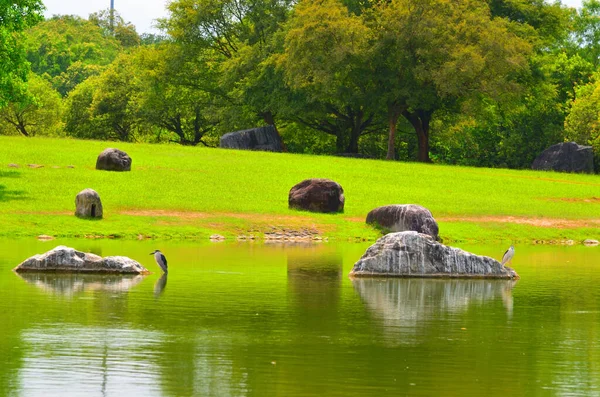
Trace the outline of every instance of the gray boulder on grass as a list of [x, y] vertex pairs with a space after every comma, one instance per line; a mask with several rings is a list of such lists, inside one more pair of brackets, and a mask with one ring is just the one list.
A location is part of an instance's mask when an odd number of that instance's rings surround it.
[[267, 126], [250, 129], [227, 133], [220, 138], [220, 147], [223, 148], [236, 149], [253, 150], [279, 152], [283, 152], [283, 145], [281, 139], [274, 126], [271, 125]]
[[412, 204], [406, 204], [404, 205], [389, 205], [376, 208], [369, 212], [366, 219], [366, 223], [370, 224], [374, 224], [391, 232], [414, 231], [428, 235], [439, 241], [439, 228], [437, 223], [428, 209], [418, 205]]
[[543, 151], [534, 161], [532, 165], [532, 169], [537, 170], [551, 170], [561, 172], [588, 173], [594, 173], [593, 151], [591, 146], [583, 146], [573, 142], [566, 142], [554, 145]]
[[289, 209], [296, 209], [327, 213], [336, 212], [343, 212], [345, 200], [343, 188], [337, 182], [327, 179], [307, 179], [295, 185], [290, 191], [288, 197]]
[[13, 271], [20, 272], [65, 272], [88, 273], [112, 273], [135, 274], [146, 274], [150, 272], [136, 261], [124, 256], [111, 256], [103, 258], [97, 255], [89, 253], [85, 253], [65, 246], [59, 246], [41, 255], [35, 255], [27, 259], [17, 266]]
[[92, 189], [84, 189], [84, 190], [77, 194], [75, 202], [76, 208], [75, 215], [79, 217], [88, 218], [103, 218], [103, 209], [101, 201], [99, 196], [97, 192]]
[[130, 171], [131, 169], [132, 160], [129, 155], [125, 152], [118, 149], [112, 148], [107, 148], [98, 156], [96, 164], [96, 170], [121, 171]]
[[435, 241], [427, 235], [412, 231], [389, 233], [375, 242], [355, 264], [349, 276], [358, 277], [364, 276], [385, 277], [462, 278], [485, 278], [518, 279], [518, 274], [512, 269], [502, 265], [496, 260], [490, 257], [480, 256], [452, 247], [446, 246]]

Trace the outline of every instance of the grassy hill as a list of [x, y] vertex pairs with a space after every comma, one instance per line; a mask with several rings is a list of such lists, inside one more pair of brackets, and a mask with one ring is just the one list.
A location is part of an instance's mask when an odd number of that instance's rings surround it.
[[[381, 233], [364, 223], [367, 212], [379, 205], [413, 203], [429, 207], [440, 226], [440, 234], [444, 240], [478, 240], [560, 241], [570, 239], [600, 238], [600, 175], [577, 175], [517, 170], [475, 168], [331, 157], [227, 150], [173, 145], [130, 144], [109, 142], [13, 137], [0, 137], [0, 236], [36, 236], [42, 234], [58, 236], [112, 236], [116, 237], [205, 238], [216, 232], [232, 238], [240, 235], [262, 237], [268, 232], [305, 231], [334, 239], [376, 239]], [[314, 177], [333, 179], [343, 186], [346, 198], [345, 213], [333, 215], [293, 211], [286, 208], [289, 189], [301, 180]], [[82, 220], [73, 216], [75, 195], [88, 186], [97, 191], [102, 199], [105, 217], [101, 220]], [[94, 170], [97, 156], [106, 147], [116, 147], [127, 152], [133, 159], [131, 172], [119, 173]], [[29, 168], [29, 164], [44, 165], [40, 168]]]

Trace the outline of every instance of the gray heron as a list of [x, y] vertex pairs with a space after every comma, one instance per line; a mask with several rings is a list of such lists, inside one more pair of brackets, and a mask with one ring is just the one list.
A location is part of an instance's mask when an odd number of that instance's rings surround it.
[[503, 266], [512, 260], [513, 257], [515, 252], [514, 247], [512, 244], [507, 251], [504, 254], [502, 258], [501, 265]]
[[168, 272], [167, 261], [166, 257], [162, 254], [160, 250], [156, 250], [149, 254], [154, 255], [155, 261], [165, 274], [169, 273]]

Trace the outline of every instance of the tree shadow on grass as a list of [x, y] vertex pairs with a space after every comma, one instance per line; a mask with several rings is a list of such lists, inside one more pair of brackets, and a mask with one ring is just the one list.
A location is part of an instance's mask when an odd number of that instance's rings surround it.
[[[4, 185], [0, 184], [0, 202], [14, 200], [23, 200], [27, 198], [25, 191], [19, 190], [13, 190], [9, 189]], [[0, 178], [16, 178], [20, 177], [20, 173], [15, 171], [0, 171]]]

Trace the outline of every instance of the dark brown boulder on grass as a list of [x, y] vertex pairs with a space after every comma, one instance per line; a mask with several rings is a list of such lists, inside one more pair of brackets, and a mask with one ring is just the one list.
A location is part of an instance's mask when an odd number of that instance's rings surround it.
[[328, 179], [308, 179], [299, 183], [292, 188], [289, 193], [288, 201], [290, 209], [296, 209], [327, 213], [338, 212], [343, 212], [345, 199], [343, 189], [338, 183]]
[[551, 170], [559, 172], [588, 173], [594, 173], [593, 151], [591, 146], [583, 146], [573, 142], [566, 142], [554, 145], [543, 151], [534, 161], [532, 165], [532, 169], [537, 170]]
[[132, 160], [127, 153], [115, 148], [107, 148], [98, 156], [96, 164], [96, 170], [121, 171], [131, 171], [131, 166]]
[[76, 208], [75, 215], [79, 217], [86, 218], [103, 218], [103, 209], [101, 201], [99, 196], [97, 192], [92, 189], [84, 189], [84, 190], [77, 194], [75, 202]]
[[370, 224], [374, 224], [391, 232], [414, 231], [431, 236], [435, 241], [439, 240], [439, 228], [437, 223], [428, 209], [419, 205], [411, 204], [403, 205], [389, 205], [376, 208], [369, 212], [366, 219], [366, 223]]

